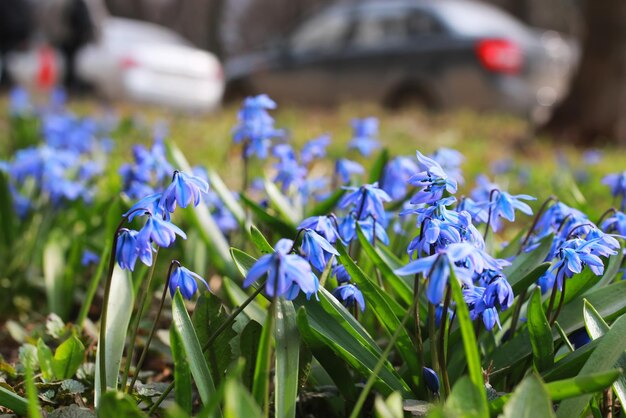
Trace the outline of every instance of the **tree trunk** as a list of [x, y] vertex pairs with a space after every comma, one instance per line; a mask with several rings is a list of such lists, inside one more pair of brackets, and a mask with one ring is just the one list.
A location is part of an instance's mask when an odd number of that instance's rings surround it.
[[211, 0], [208, 13], [207, 44], [207, 49], [220, 58], [224, 57], [224, 51], [222, 39], [222, 22], [224, 7], [224, 0]]
[[582, 57], [579, 69], [574, 78], [569, 95], [555, 111], [552, 118], [544, 128], [544, 132], [552, 136], [557, 140], [563, 140], [580, 145], [589, 145], [610, 142], [626, 146], [626, 0], [584, 0], [583, 15], [586, 33], [582, 51]]

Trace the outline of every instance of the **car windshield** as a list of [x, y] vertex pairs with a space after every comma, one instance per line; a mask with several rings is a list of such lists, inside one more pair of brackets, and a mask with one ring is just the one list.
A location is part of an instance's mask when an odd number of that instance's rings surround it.
[[528, 33], [525, 27], [519, 22], [512, 17], [496, 8], [472, 2], [458, 2], [443, 2], [437, 3], [437, 8], [439, 13], [444, 20], [449, 23], [450, 29], [459, 34], [472, 37], [489, 36], [516, 36], [525, 37]]
[[301, 27], [297, 29], [291, 39], [291, 45], [294, 51], [299, 52], [317, 50], [330, 50], [338, 48], [342, 45], [348, 30], [348, 17], [345, 13], [329, 12], [306, 21]]

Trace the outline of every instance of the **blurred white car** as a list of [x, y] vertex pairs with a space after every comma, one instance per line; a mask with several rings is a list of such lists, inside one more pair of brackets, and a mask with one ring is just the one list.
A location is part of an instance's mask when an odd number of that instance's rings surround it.
[[175, 108], [183, 110], [202, 112], [212, 110], [220, 105], [224, 89], [224, 78], [221, 64], [214, 55], [194, 47], [176, 33], [158, 25], [127, 19], [109, 17], [102, 22], [100, 40], [81, 49], [77, 55], [75, 64], [77, 77], [95, 87], [98, 92], [110, 99], [123, 99]]

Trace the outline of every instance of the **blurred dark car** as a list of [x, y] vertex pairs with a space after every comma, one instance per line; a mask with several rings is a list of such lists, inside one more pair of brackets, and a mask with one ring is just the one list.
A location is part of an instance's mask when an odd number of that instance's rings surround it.
[[506, 111], [536, 119], [545, 117], [546, 112], [563, 96], [578, 56], [577, 46], [556, 32], [531, 29], [500, 10], [488, 5], [467, 0], [373, 0], [355, 3], [339, 4], [324, 9], [303, 22], [281, 42], [265, 51], [233, 58], [226, 63], [227, 97], [236, 97], [263, 92], [280, 101], [328, 105], [344, 100], [372, 100], [394, 107], [409, 103], [418, 103], [432, 109], [468, 108]]

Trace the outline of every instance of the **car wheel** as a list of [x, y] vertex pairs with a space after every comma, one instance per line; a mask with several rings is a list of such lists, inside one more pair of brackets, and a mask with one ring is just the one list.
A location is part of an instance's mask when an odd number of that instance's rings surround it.
[[403, 85], [391, 91], [384, 103], [385, 107], [395, 110], [411, 108], [417, 108], [429, 111], [435, 111], [439, 109], [438, 105], [432, 94], [425, 88], [413, 85]]

